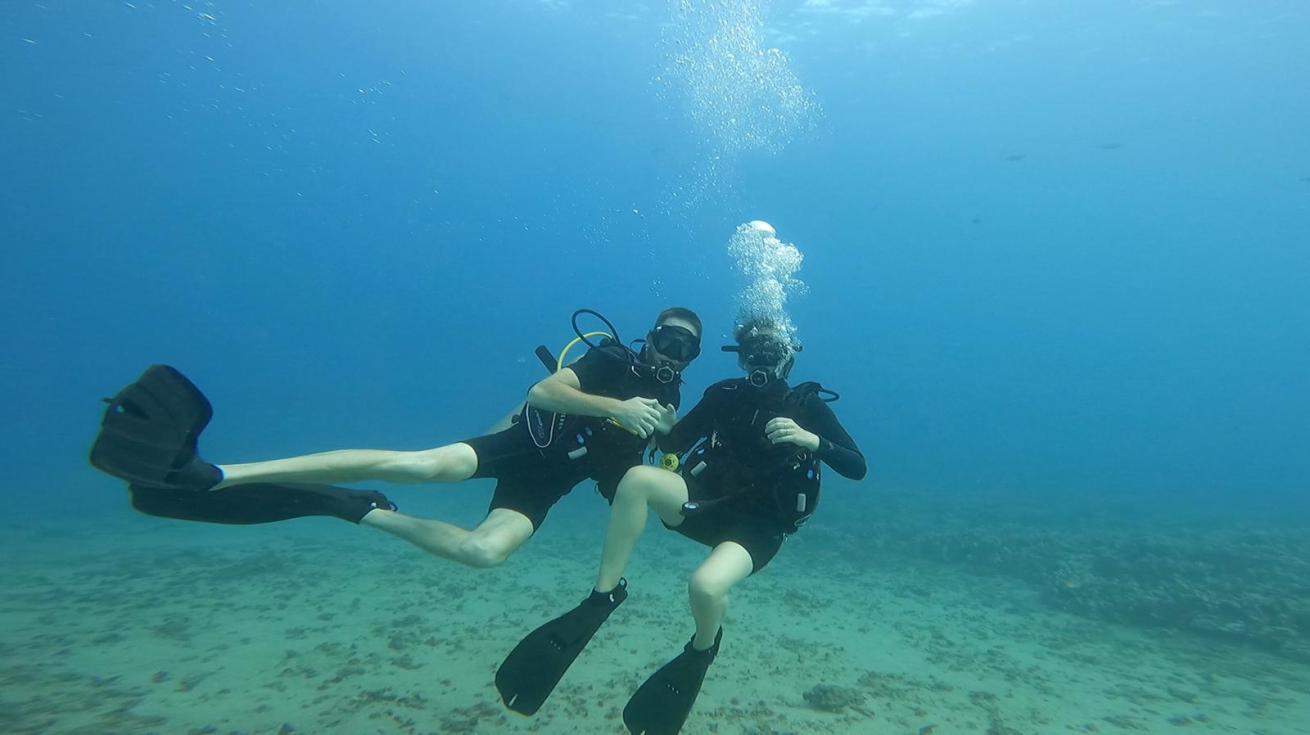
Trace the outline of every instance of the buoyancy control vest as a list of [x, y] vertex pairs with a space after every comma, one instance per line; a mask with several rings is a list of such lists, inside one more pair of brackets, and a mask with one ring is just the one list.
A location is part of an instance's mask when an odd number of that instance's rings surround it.
[[815, 512], [819, 499], [821, 480], [821, 463], [811, 450], [789, 444], [772, 445], [765, 433], [765, 427], [773, 418], [786, 417], [801, 423], [810, 401], [822, 401], [822, 393], [829, 393], [818, 382], [806, 382], [791, 388], [778, 381], [759, 388], [743, 379], [731, 379], [711, 386], [706, 395], [723, 390], [717, 397], [728, 409], [715, 417], [708, 435], [698, 438], [688, 449], [679, 463], [682, 474], [716, 495], [688, 503], [686, 511], [692, 513], [725, 503], [742, 504], [744, 510], [764, 511], [781, 522], [786, 533], [795, 532]]

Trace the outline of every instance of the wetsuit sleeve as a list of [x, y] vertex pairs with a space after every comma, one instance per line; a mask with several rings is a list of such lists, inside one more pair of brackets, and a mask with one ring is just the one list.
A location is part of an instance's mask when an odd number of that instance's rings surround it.
[[603, 393], [605, 387], [613, 385], [622, 375], [625, 365], [621, 360], [609, 355], [601, 354], [602, 348], [591, 348], [581, 358], [566, 366], [574, 372], [578, 379], [580, 388], [583, 392], [595, 395]]
[[808, 412], [810, 418], [802, 427], [819, 436], [819, 447], [815, 452], [815, 456], [844, 477], [855, 480], [863, 479], [867, 472], [867, 464], [865, 458], [826, 402], [813, 399]]
[[669, 434], [657, 436], [657, 445], [663, 452], [681, 452], [709, 431], [715, 414], [715, 406], [718, 402], [715, 389], [711, 387], [694, 407], [676, 423]]

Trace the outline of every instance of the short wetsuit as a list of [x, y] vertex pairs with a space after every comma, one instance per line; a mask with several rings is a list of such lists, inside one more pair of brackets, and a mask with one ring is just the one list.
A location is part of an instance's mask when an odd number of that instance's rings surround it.
[[[641, 463], [646, 441], [604, 419], [572, 416], [560, 418], [525, 407], [511, 427], [496, 433], [465, 440], [479, 457], [475, 478], [495, 477], [498, 482], [488, 509], [505, 508], [527, 516], [536, 530], [552, 506], [584, 479], [594, 479], [602, 496], [611, 501], [619, 480], [629, 468]], [[582, 392], [623, 400], [639, 396], [658, 400], [663, 405], [680, 405], [678, 382], [662, 383], [634, 368], [620, 347], [600, 347], [589, 350], [583, 357], [568, 366], [577, 376]]]
[[[783, 402], [791, 389], [780, 381], [759, 390], [740, 378], [711, 385], [700, 402], [658, 444], [666, 451], [684, 452], [702, 440], [716, 442], [707, 455], [707, 469], [697, 472], [695, 463], [685, 462], [679, 471], [687, 485], [689, 501], [710, 502], [700, 511], [687, 515], [681, 524], [670, 529], [710, 547], [730, 540], [744, 547], [751, 556], [754, 573], [767, 565], [779, 550], [786, 536], [798, 529], [794, 520], [780, 509], [774, 489], [790, 481], [780, 461], [795, 453], [794, 445], [770, 445], [763, 429], [772, 418], [785, 415], [820, 438], [820, 446], [812, 456], [848, 478], [861, 479], [867, 471], [864, 457], [827, 404], [812, 392], [794, 405]], [[816, 487], [819, 480], [817, 462], [810, 480]]]

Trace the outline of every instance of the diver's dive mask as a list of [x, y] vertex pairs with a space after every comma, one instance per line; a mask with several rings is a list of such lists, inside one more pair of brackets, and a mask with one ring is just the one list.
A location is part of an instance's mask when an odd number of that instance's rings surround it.
[[756, 387], [763, 387], [775, 380], [786, 380], [793, 366], [795, 353], [801, 350], [801, 346], [791, 344], [780, 335], [772, 332], [753, 332], [743, 337], [738, 345], [724, 346], [723, 351], [737, 353], [739, 366], [747, 372], [748, 383]]
[[701, 350], [700, 338], [692, 331], [681, 326], [670, 324], [660, 324], [649, 333], [647, 341], [659, 354], [674, 361], [682, 363], [689, 363], [699, 355]]

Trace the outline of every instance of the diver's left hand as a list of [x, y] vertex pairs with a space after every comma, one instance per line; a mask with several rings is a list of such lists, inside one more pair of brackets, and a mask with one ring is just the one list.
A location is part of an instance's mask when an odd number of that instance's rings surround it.
[[765, 427], [766, 437], [774, 444], [791, 443], [797, 446], [814, 451], [818, 449], [821, 440], [817, 435], [802, 428], [794, 420], [783, 417], [778, 417], [771, 420]]

